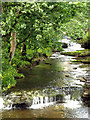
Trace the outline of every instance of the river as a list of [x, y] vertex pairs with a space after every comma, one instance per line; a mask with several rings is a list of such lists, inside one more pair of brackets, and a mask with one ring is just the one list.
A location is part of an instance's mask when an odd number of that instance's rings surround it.
[[[89, 74], [87, 72], [89, 69], [88, 65], [86, 63], [86, 67], [83, 68], [83, 63], [73, 62], [71, 62], [71, 60], [76, 58], [69, 56], [61, 55], [60, 52], [55, 52], [57, 53], [53, 53], [49, 59], [48, 57], [46, 61], [43, 61], [39, 63], [41, 64], [34, 66], [31, 70], [30, 68], [24, 69], [22, 71], [25, 76], [25, 78], [21, 79], [17, 79], [17, 83], [15, 88], [11, 89], [10, 93], [7, 96], [6, 94], [7, 97], [11, 95], [12, 93], [15, 97], [16, 94], [13, 93], [19, 93], [23, 91], [26, 96], [29, 102], [29, 98], [28, 95], [32, 94], [33, 97], [32, 102], [28, 108], [29, 109], [11, 109], [13, 108], [9, 106], [3, 109], [2, 110], [2, 118], [37, 118], [35, 119], [44, 118], [87, 118], [90, 116], [89, 113], [89, 107], [84, 104], [81, 97], [83, 92], [83, 88], [84, 82], [81, 82], [78, 78], [78, 77]], [[80, 44], [75, 43], [71, 41], [68, 37], [64, 37], [62, 41], [65, 42], [67, 42], [68, 46], [68, 48], [63, 49], [66, 51], [70, 51], [81, 50], [84, 48], [81, 48]], [[58, 95], [59, 97], [59, 98], [57, 97]], [[60, 97], [59, 95], [60, 93]]]

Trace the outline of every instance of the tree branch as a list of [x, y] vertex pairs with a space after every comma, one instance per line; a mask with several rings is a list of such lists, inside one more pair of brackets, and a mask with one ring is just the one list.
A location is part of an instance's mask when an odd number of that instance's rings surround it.
[[47, 20], [50, 22], [54, 25], [58, 25], [57, 24], [51, 21], [47, 18], [43, 17], [40, 16], [37, 12], [33, 11], [36, 15], [42, 19], [43, 22], [45, 18]]
[[29, 37], [31, 34], [31, 32], [29, 32], [28, 36], [22, 41], [17, 44], [17, 46], [22, 43], [26, 41]]

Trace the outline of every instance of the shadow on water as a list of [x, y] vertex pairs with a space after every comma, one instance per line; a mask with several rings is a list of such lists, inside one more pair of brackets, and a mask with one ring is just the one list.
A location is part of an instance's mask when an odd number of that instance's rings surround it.
[[[51, 58], [46, 61], [41, 62], [40, 65], [35, 66], [32, 70], [28, 69], [28, 70], [23, 69], [23, 74], [24, 72], [25, 78], [23, 79], [18, 79], [17, 82], [16, 88], [14, 88], [13, 87], [12, 92], [21, 91], [21, 90], [26, 91], [32, 91], [30, 90], [37, 91], [35, 90], [40, 91], [41, 94], [46, 97], [49, 95], [49, 90], [54, 96], [53, 91], [53, 90], [59, 92], [57, 93], [61, 94], [61, 90], [63, 89], [62, 93], [64, 97], [64, 101], [62, 102], [56, 102], [50, 105], [50, 104], [46, 106], [44, 103], [41, 105], [41, 108], [40, 108], [40, 104], [36, 104], [38, 103], [36, 98], [37, 98], [36, 94], [32, 94], [36, 96], [35, 101], [35, 106], [34, 106], [29, 109], [17, 110], [18, 109], [12, 110], [13, 109], [3, 111], [3, 118], [25, 118], [34, 118], [37, 120], [44, 118], [51, 119], [51, 118], [55, 119], [62, 118], [88, 118], [88, 111], [87, 107], [84, 106], [81, 99], [82, 89], [82, 87], [78, 86], [75, 83], [74, 86], [70, 86], [73, 81], [75, 78], [75, 76], [72, 77], [72, 67], [70, 67], [69, 61], [63, 61], [62, 63], [60, 59], [53, 59]], [[73, 71], [74, 72], [76, 73], [76, 70]], [[41, 92], [44, 90], [45, 90], [45, 92]], [[68, 73], [69, 75], [69, 76], [67, 75]], [[43, 108], [42, 105], [44, 106]]]
[[[48, 59], [46, 62], [41, 62], [41, 64], [33, 67], [32, 69], [28, 68], [29, 69], [23, 69], [22, 71], [25, 76], [25, 78], [21, 79], [17, 79], [17, 83], [15, 88], [11, 89], [11, 91], [13, 90], [17, 91], [18, 89], [18, 91], [22, 90], [26, 90], [29, 91], [27, 90], [37, 89], [41, 89], [46, 86], [50, 84], [48, 83], [52, 84], [50, 82], [55, 80], [57, 79], [61, 80], [60, 79], [62, 80], [63, 79], [62, 68], [62, 67], [59, 63], [59, 61], [55, 60]], [[58, 63], [59, 65], [56, 64]]]

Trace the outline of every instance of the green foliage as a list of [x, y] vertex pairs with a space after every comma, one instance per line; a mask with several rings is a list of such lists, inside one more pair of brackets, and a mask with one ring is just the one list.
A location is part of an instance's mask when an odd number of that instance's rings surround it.
[[17, 76], [17, 72], [15, 68], [14, 69], [11, 65], [7, 65], [8, 67], [9, 68], [5, 70], [2, 75], [2, 87], [6, 88], [6, 87], [10, 88], [9, 87], [16, 84], [16, 82], [14, 78], [14, 76]]
[[64, 35], [65, 34], [73, 38], [74, 39], [83, 38], [84, 34], [85, 36], [85, 32], [88, 28], [88, 10], [87, 3], [83, 3], [83, 4], [79, 2], [76, 4], [76, 14], [69, 22], [65, 23], [62, 25], [61, 24], [60, 31], [64, 31]]
[[11, 65], [8, 61], [9, 60], [6, 61], [5, 57], [3, 54], [2, 63], [2, 71], [3, 69], [2, 76], [2, 86], [3, 90], [6, 90], [7, 88], [11, 88], [10, 87], [15, 85], [16, 83], [14, 76], [19, 76], [19, 73], [17, 73], [16, 66], [15, 64]]
[[3, 69], [2, 76], [2, 85], [3, 91], [4, 91], [11, 87], [15, 86], [16, 82], [15, 77], [24, 77], [24, 75], [23, 74], [19, 74], [17, 69], [17, 65], [15, 63], [11, 65], [11, 63], [9, 63], [8, 59], [6, 62], [6, 60], [3, 55], [2, 62], [2, 71]]
[[45, 55], [46, 53], [46, 56], [50, 57], [52, 53], [52, 51], [50, 47], [48, 47], [44, 49], [43, 52]]
[[83, 42], [90, 42], [90, 29], [83, 37]]
[[25, 67], [26, 65], [30, 65], [30, 62], [25, 60], [25, 57], [23, 57], [18, 49], [17, 49], [14, 57], [12, 61], [12, 64], [16, 64], [17, 67]]
[[25, 77], [23, 75], [18, 73], [17, 66], [17, 65], [14, 61], [14, 64], [13, 62], [11, 66], [11, 63], [9, 61], [9, 56], [7, 43], [6, 43], [2, 41], [2, 49], [3, 47], [2, 52], [2, 90], [4, 91], [11, 87], [15, 86], [16, 82], [15, 78], [16, 76], [19, 77]]
[[[75, 40], [77, 37], [81, 37], [86, 33], [84, 32], [87, 28], [87, 18], [88, 20], [87, 13], [87, 3], [83, 3], [79, 2], [78, 1], [76, 5], [73, 1], [72, 3], [66, 2], [36, 2], [32, 3], [22, 2], [3, 2], [2, 5], [2, 32], [3, 48], [2, 46], [3, 60], [2, 59], [3, 68], [2, 77], [3, 89], [5, 89], [13, 85], [15, 85], [16, 82], [14, 77], [19, 75], [20, 76], [21, 75], [17, 73], [18, 71], [18, 67], [23, 67], [26, 65], [30, 65], [31, 63], [30, 62], [34, 60], [32, 59], [38, 58], [40, 53], [43, 55], [44, 53], [49, 58], [52, 53], [52, 49], [56, 49], [60, 51], [62, 50], [61, 43], [58, 42], [58, 39], [61, 39], [63, 35], [67, 35], [73, 37]], [[15, 54], [11, 62], [11, 64], [9, 63], [10, 57], [10, 50], [11, 46], [10, 42], [13, 40], [11, 36], [11, 32], [16, 32], [16, 36], [17, 44]]]

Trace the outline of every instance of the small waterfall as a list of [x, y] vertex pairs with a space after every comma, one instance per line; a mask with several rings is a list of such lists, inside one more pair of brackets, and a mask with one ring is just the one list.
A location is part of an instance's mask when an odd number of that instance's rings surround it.
[[12, 104], [9, 105], [9, 103], [4, 109], [8, 110], [12, 109]]
[[0, 110], [4, 107], [3, 103], [5, 102], [3, 100], [0, 96]]
[[39, 104], [39, 100], [40, 102], [39, 97], [35, 97], [34, 95], [33, 102], [33, 106], [35, 104]]
[[68, 48], [63, 49], [67, 52], [69, 52], [79, 50], [83, 50], [85, 48], [81, 48], [81, 45], [80, 44], [73, 41], [73, 39], [72, 41], [70, 37], [64, 36], [62, 40], [59, 40], [59, 42], [66, 43], [68, 46]]
[[[32, 95], [32, 97], [31, 99], [31, 95], [29, 98], [29, 94], [25, 92], [22, 93], [24, 93], [23, 95], [24, 99], [20, 102], [22, 96], [21, 94], [21, 98], [19, 95], [18, 98], [18, 104], [16, 100], [16, 103], [15, 101], [16, 96], [14, 96], [15, 98], [13, 98], [13, 101], [10, 101], [8, 98], [8, 105], [6, 105], [4, 104], [6, 108], [6, 109], [19, 108], [21, 107], [21, 108], [25, 108], [25, 107], [27, 108], [38, 109], [42, 109], [44, 107], [55, 104], [56, 102], [56, 104], [58, 103], [62, 103], [66, 101], [64, 100], [72, 100], [74, 92], [75, 91], [80, 89], [80, 90], [83, 88], [79, 87], [71, 86], [73, 87], [68, 86], [70, 87], [63, 87], [55, 89], [52, 90], [55, 90], [50, 93], [52, 94], [47, 95], [49, 94], [43, 93], [43, 95], [39, 94]], [[4, 99], [0, 98], [0, 107], [2, 107], [3, 103], [2, 103], [3, 101], [2, 100]], [[11, 97], [9, 94], [8, 96], [11, 98]], [[23, 104], [24, 107], [22, 107], [22, 105]], [[5, 98], [7, 99], [6, 95]], [[67, 96], [66, 98], [64, 97]], [[56, 90], [56, 94], [55, 92]], [[53, 95], [55, 96], [52, 96]], [[33, 98], [33, 101], [32, 99]]]
[[53, 99], [54, 102], [56, 102], [56, 96], [54, 96]]
[[45, 103], [46, 103], [50, 102], [48, 101], [48, 97], [45, 97]]
[[36, 96], [38, 97], [34, 96], [32, 105], [29, 107], [32, 109], [42, 109], [44, 107], [54, 104], [56, 101], [56, 96], [52, 97], [48, 97], [47, 95], [46, 97], [40, 96]]
[[50, 97], [50, 102], [54, 102], [53, 99], [53, 97]]
[[81, 45], [77, 43], [71, 42], [69, 45], [68, 49], [66, 50], [67, 52], [70, 51], [83, 50], [85, 48], [81, 48]]
[[[56, 95], [52, 97], [53, 96], [38, 96], [38, 95], [33, 97], [33, 102], [31, 107], [29, 108], [38, 109], [39, 109], [50, 105], [55, 103], [67, 101], [65, 100], [71, 100], [72, 98], [72, 94], [76, 89], [76, 87], [70, 87], [72, 88], [68, 87], [63, 87], [61, 88], [60, 88], [56, 91], [60, 94], [56, 94]], [[63, 95], [67, 96], [65, 97], [67, 98], [63, 98], [62, 94]], [[81, 89], [81, 88], [82, 87], [78, 88]]]
[[40, 96], [40, 104], [43, 104], [43, 96]]

